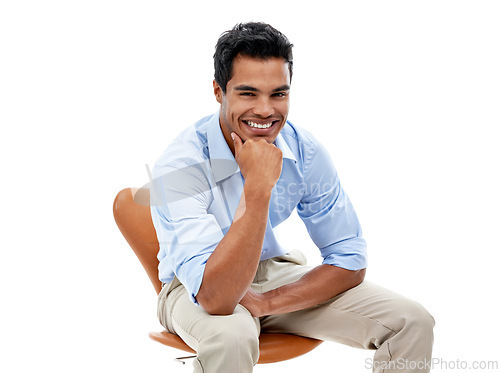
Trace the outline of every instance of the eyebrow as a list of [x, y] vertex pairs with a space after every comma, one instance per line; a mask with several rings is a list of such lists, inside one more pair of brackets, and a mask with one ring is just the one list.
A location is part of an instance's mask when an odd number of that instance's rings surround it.
[[[245, 85], [239, 85], [241, 86], [236, 86], [234, 89], [238, 91], [247, 91], [258, 92], [260, 91], [256, 88], [251, 86]], [[277, 92], [286, 91], [290, 90], [290, 86], [287, 84], [284, 85], [274, 89], [273, 92]]]
[[273, 90], [273, 92], [277, 92], [286, 91], [290, 90], [290, 85], [286, 84], [284, 85], [279, 87]]

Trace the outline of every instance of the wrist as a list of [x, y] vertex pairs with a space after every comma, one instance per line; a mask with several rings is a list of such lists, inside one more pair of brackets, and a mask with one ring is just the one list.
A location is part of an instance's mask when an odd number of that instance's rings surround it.
[[247, 200], [252, 199], [270, 199], [272, 191], [274, 185], [264, 185], [260, 182], [256, 180], [251, 179], [245, 181], [244, 188], [245, 197]]
[[272, 293], [269, 292], [265, 292], [267, 293], [261, 293], [260, 313], [260, 316], [267, 316], [272, 314], [272, 307], [271, 305], [272, 297], [268, 296]]
[[253, 298], [253, 302], [254, 302], [250, 311], [254, 317], [261, 317], [271, 315], [269, 304], [269, 299], [266, 295], [266, 293], [255, 293], [252, 298]]

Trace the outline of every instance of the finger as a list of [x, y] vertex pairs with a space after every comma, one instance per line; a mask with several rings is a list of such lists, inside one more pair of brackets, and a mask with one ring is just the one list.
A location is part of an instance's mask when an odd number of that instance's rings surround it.
[[243, 144], [241, 138], [234, 132], [232, 132], [231, 135], [232, 138], [234, 143], [235, 149], [235, 154], [237, 154], [238, 153], [240, 149]]

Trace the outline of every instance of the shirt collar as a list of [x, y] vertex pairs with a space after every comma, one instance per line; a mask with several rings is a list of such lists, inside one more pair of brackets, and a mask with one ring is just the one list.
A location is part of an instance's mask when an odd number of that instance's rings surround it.
[[274, 143], [281, 150], [283, 155], [283, 159], [288, 159], [292, 160], [296, 165], [297, 161], [294, 155], [286, 142], [283, 137], [281, 132], [280, 132], [277, 137]]
[[226, 142], [219, 124], [219, 111], [214, 114], [207, 124], [207, 140], [211, 167], [216, 183], [231, 176], [240, 171], [240, 170], [230, 149]]
[[235, 161], [234, 157], [225, 139], [221, 129], [219, 121], [219, 111], [214, 114], [208, 123], [207, 130], [207, 139], [210, 156], [211, 159], [222, 159]]
[[[207, 140], [210, 157], [211, 166], [214, 173], [215, 181], [218, 182], [240, 171], [239, 167], [236, 162], [234, 157], [223, 135], [220, 125], [219, 116], [220, 112], [218, 111], [209, 121], [207, 127]], [[289, 159], [297, 163], [296, 159], [281, 133], [279, 133], [274, 143], [282, 152], [284, 159]]]

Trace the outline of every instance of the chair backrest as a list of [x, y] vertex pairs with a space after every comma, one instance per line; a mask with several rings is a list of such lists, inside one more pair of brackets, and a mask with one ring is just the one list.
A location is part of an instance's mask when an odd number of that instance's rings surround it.
[[[137, 256], [147, 273], [157, 293], [159, 293], [162, 285], [158, 277], [158, 266], [159, 262], [157, 258], [159, 245], [151, 217], [149, 203], [149, 189], [142, 188], [138, 189], [127, 188], [120, 191], [115, 198], [113, 206], [113, 212], [115, 220], [121, 232]], [[139, 199], [142, 203], [136, 203]]]

